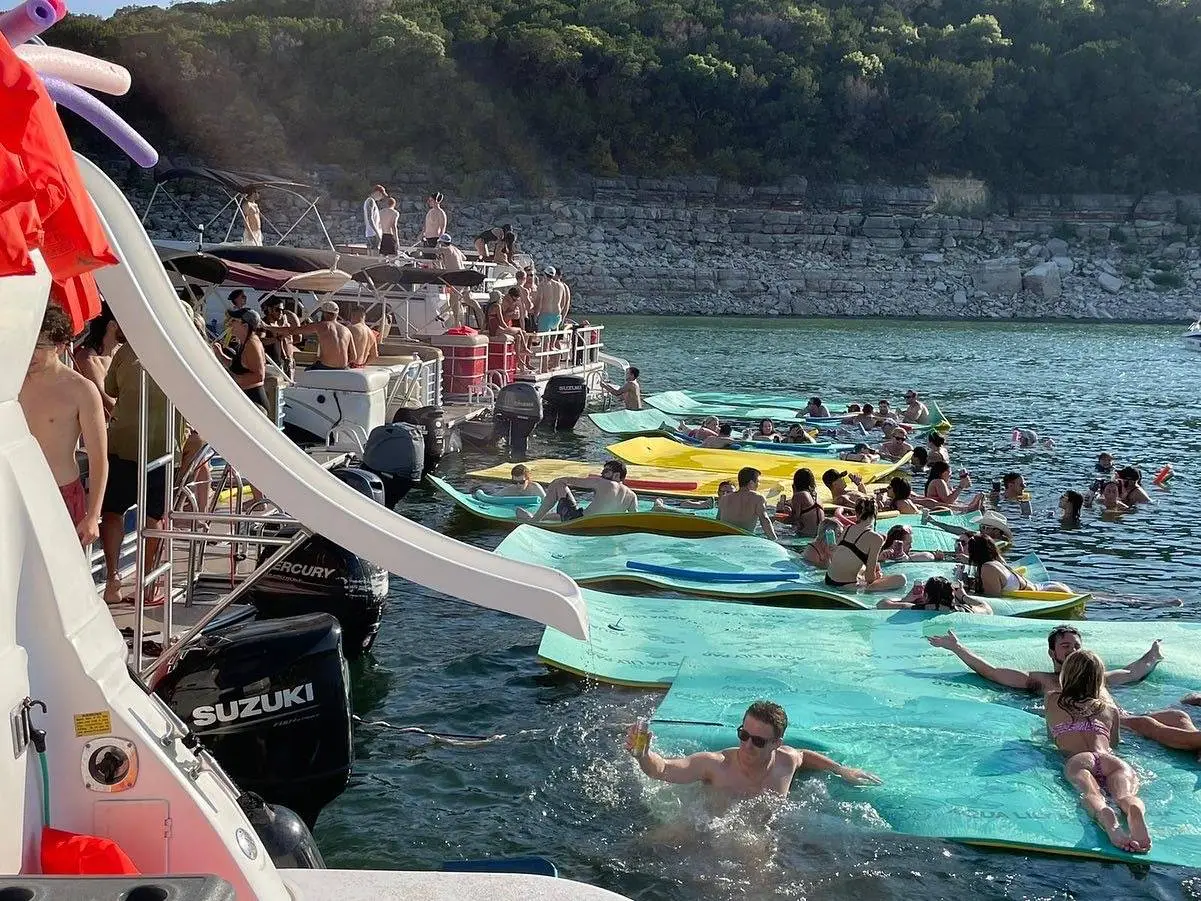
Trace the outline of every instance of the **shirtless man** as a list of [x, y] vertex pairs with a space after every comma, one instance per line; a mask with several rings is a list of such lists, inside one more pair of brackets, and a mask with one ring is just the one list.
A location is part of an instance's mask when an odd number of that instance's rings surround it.
[[815, 396], [809, 399], [808, 403], [803, 413], [804, 417], [817, 418], [829, 418], [831, 414], [828, 408], [822, 401], [820, 397]]
[[[704, 418], [699, 426], [691, 427], [682, 422], [676, 427], [676, 431], [695, 439], [705, 440], [704, 439], [717, 436], [721, 427], [720, 419], [714, 415]], [[664, 423], [665, 429], [668, 424]]]
[[902, 418], [902, 422], [925, 425], [929, 423], [929, 411], [926, 405], [920, 401], [917, 394], [913, 389], [909, 389], [904, 396], [907, 405]]
[[396, 256], [399, 252], [399, 215], [396, 198], [388, 196], [384, 201], [384, 206], [379, 211], [380, 243], [378, 251], [381, 256], [388, 257]]
[[435, 259], [441, 269], [448, 271], [460, 271], [468, 268], [466, 259], [462, 251], [453, 244], [450, 235], [442, 233], [437, 240], [437, 248], [435, 252]]
[[639, 411], [643, 409], [641, 389], [638, 379], [641, 371], [636, 367], [632, 366], [627, 369], [626, 376], [626, 381], [620, 388], [601, 381], [601, 387], [611, 395], [622, 399], [626, 410]]
[[731, 447], [735, 442], [732, 436], [732, 425], [729, 423], [724, 423], [718, 426], [718, 431], [716, 435], [709, 435], [703, 438], [699, 447], [713, 449], [723, 449]]
[[822, 476], [823, 483], [831, 493], [835, 506], [845, 507], [853, 510], [859, 500], [869, 496], [863, 489], [862, 481], [856, 476], [849, 475], [846, 471], [827, 469]]
[[1024, 478], [1020, 473], [1014, 472], [1009, 472], [1002, 475], [1003, 493], [1003, 499], [1007, 501], [1020, 501], [1026, 493], [1027, 487]]
[[861, 427], [865, 432], [873, 430], [877, 427], [877, 418], [874, 408], [871, 404], [864, 404], [861, 411], [842, 419], [844, 425], [857, 426]]
[[718, 520], [734, 525], [748, 532], [753, 533], [757, 524], [761, 525], [765, 536], [773, 541], [778, 539], [771, 516], [767, 512], [766, 501], [763, 495], [758, 493], [759, 480], [761, 473], [752, 467], [743, 467], [738, 474], [738, 491], [718, 498]]
[[[275, 334], [268, 330], [262, 340], [267, 356], [275, 362], [289, 379], [294, 378], [293, 342], [292, 338]], [[263, 323], [267, 326], [299, 326], [299, 319], [290, 311], [285, 311], [280, 297], [272, 297], [262, 302]]]
[[511, 471], [511, 483], [495, 492], [486, 492], [489, 496], [502, 497], [535, 497], [540, 499], [545, 497], [546, 493], [542, 487], [531, 479], [528, 467], [522, 464], [516, 464]]
[[365, 315], [366, 311], [362, 305], [358, 305], [351, 309], [349, 330], [351, 338], [349, 361], [350, 368], [360, 368], [374, 363], [379, 357], [378, 340], [375, 333], [365, 322]]
[[318, 356], [316, 361], [308, 367], [308, 371], [335, 370], [349, 368], [351, 349], [351, 332], [346, 326], [338, 322], [339, 312], [338, 304], [332, 300], [326, 300], [319, 305], [318, 309], [322, 315], [320, 321], [306, 323], [296, 326], [284, 326], [276, 325], [268, 327], [271, 333], [281, 336], [299, 336], [316, 335], [318, 340]]
[[243, 243], [262, 246], [263, 242], [261, 213], [259, 205], [259, 193], [257, 189], [251, 189], [244, 198], [241, 207], [244, 220]]
[[737, 732], [739, 746], [718, 752], [699, 752], [683, 758], [666, 758], [649, 749], [652, 734], [641, 735], [638, 723], [631, 727], [626, 738], [626, 748], [635, 758], [644, 774], [654, 779], [675, 784], [703, 783], [726, 798], [747, 798], [767, 794], [788, 795], [795, 774], [802, 770], [831, 772], [853, 785], [881, 785], [879, 777], [859, 769], [845, 767], [815, 751], [789, 747], [782, 740], [788, 724], [787, 714], [781, 706], [762, 699], [750, 705]]
[[913, 447], [907, 440], [907, 434], [903, 428], [897, 426], [888, 433], [888, 438], [879, 445], [879, 453], [885, 458], [891, 461], [897, 461], [913, 451]]
[[[610, 460], [604, 465], [600, 476], [589, 476], [582, 478], [561, 478], [553, 480], [547, 487], [546, 496], [537, 511], [532, 514], [527, 510], [519, 508], [515, 511], [517, 520], [524, 522], [540, 522], [553, 511], [558, 514], [560, 520], [566, 522], [586, 516], [617, 513], [637, 512], [637, 495], [623, 484], [627, 474], [626, 465], [619, 460]], [[571, 488], [592, 492], [592, 502], [585, 508], [581, 507], [572, 493]]]
[[[99, 390], [93, 382], [63, 364], [61, 356], [68, 350], [73, 331], [71, 320], [58, 305], [51, 303], [46, 309], [41, 330], [18, 398], [33, 436], [39, 444], [58, 486], [81, 544], [86, 547], [99, 538], [99, 524], [108, 471], [107, 444], [104, 409]], [[85, 493], [76, 459], [76, 450], [81, 434], [89, 463], [89, 490]]]
[[426, 247], [435, 247], [447, 229], [448, 220], [447, 215], [440, 205], [443, 199], [443, 193], [436, 192], [426, 197], [427, 211], [424, 222], [422, 234], [422, 244]]
[[546, 277], [539, 286], [536, 298], [537, 332], [546, 332], [558, 329], [564, 318], [567, 294], [566, 285], [556, 278], [557, 270], [550, 266], [545, 273]]

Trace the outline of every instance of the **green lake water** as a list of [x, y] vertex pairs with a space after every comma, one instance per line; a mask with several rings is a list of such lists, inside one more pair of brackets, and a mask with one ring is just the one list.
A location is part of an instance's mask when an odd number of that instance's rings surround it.
[[[454, 748], [369, 725], [356, 730], [357, 770], [349, 790], [322, 814], [316, 833], [330, 866], [427, 869], [454, 858], [543, 853], [566, 875], [639, 899], [1034, 899], [1201, 899], [1201, 873], [1165, 867], [1132, 867], [990, 851], [872, 831], [870, 808], [841, 805], [826, 796], [821, 780], [800, 780], [769, 826], [757, 815], [710, 816], [692, 791], [647, 784], [621, 746], [625, 725], [651, 712], [661, 695], [592, 685], [548, 671], [534, 659], [542, 629], [533, 623], [472, 607], [394, 577], [389, 611], [373, 658], [353, 670], [355, 711], [364, 718], [465, 734], [505, 734], [505, 738], [477, 748]], [[1180, 346], [1175, 328], [1158, 326], [713, 318], [602, 317], [607, 348], [641, 367], [644, 392], [674, 389], [751, 390], [875, 402], [883, 396], [897, 402], [908, 386], [936, 400], [955, 425], [949, 436], [953, 468], [968, 468], [979, 487], [1011, 469], [1024, 473], [1034, 500], [1030, 519], [1008, 509], [1021, 553], [1038, 552], [1054, 578], [1094, 592], [1087, 616], [1107, 620], [1197, 618], [1201, 546], [1198, 485], [1201, 481], [1201, 355]], [[1096, 454], [1103, 449], [1143, 468], [1145, 482], [1166, 462], [1179, 473], [1166, 491], [1154, 490], [1155, 506], [1110, 523], [1087, 511], [1081, 527], [1065, 531], [1051, 513], [1063, 489], [1087, 490]], [[401, 512], [432, 528], [484, 547], [495, 547], [505, 532], [466, 518], [434, 492], [418, 488], [400, 505]], [[572, 434], [536, 438], [530, 455], [600, 460], [607, 442], [585, 419]], [[1028, 426], [1057, 441], [1055, 452], [1012, 450], [1010, 432]], [[467, 454], [446, 460], [439, 474], [460, 485], [464, 472], [496, 461], [482, 454]]]

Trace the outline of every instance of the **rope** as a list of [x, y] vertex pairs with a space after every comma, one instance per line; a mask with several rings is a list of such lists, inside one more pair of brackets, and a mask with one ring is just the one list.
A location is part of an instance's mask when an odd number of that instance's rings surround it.
[[47, 829], [50, 825], [50, 780], [45, 752], [39, 752], [38, 756], [39, 758], [42, 777], [42, 793], [43, 823]]

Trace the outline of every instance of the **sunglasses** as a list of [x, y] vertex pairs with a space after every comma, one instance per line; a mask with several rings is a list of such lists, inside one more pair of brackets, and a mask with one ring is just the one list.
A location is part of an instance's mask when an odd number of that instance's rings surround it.
[[753, 746], [760, 749], [764, 748], [771, 739], [751, 734], [741, 726], [737, 730], [737, 736], [739, 739], [740, 743], [751, 742]]

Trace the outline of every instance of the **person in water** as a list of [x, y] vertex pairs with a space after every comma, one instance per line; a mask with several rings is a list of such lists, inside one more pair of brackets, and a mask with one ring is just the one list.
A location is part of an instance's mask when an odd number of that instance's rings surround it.
[[892, 476], [886, 489], [887, 501], [884, 508], [903, 514], [920, 514], [921, 510], [913, 499], [911, 484], [901, 476]]
[[[625, 464], [618, 460], [611, 460], [605, 463], [600, 476], [589, 476], [581, 478], [557, 478], [548, 485], [543, 502], [534, 513], [520, 507], [514, 513], [519, 521], [536, 523], [547, 519], [552, 512], [556, 513], [561, 521], [567, 522], [586, 516], [632, 512], [637, 512], [637, 495], [623, 483], [628, 473]], [[592, 492], [592, 500], [586, 508], [581, 506], [572, 493], [572, 488]]]
[[1141, 503], [1150, 503], [1151, 499], [1141, 485], [1141, 473], [1135, 466], [1126, 466], [1117, 471], [1117, 483], [1120, 489], [1120, 498], [1123, 503], [1129, 506], [1133, 506]]
[[925, 425], [929, 424], [930, 416], [927, 406], [921, 402], [916, 392], [911, 389], [905, 392], [906, 409], [903, 414], [903, 422], [908, 423]]
[[1019, 473], [1015, 472], [1007, 472], [1002, 477], [1002, 499], [1006, 501], [1019, 501], [1023, 499], [1027, 492], [1027, 486], [1023, 476]]
[[758, 441], [767, 441], [776, 442], [780, 440], [780, 436], [775, 427], [773, 419], [765, 418], [761, 420], [756, 432], [751, 435], [751, 440]]
[[914, 446], [908, 442], [908, 434], [902, 427], [898, 426], [888, 431], [886, 440], [881, 443], [878, 448], [880, 455], [890, 461], [896, 461], [902, 459], [905, 455], [914, 452]]
[[734, 492], [718, 499], [718, 520], [735, 526], [753, 534], [757, 523], [761, 526], [765, 536], [774, 541], [777, 537], [772, 518], [768, 513], [764, 496], [758, 492], [760, 473], [756, 468], [744, 467], [738, 473], [738, 489]]
[[877, 419], [874, 408], [870, 403], [863, 405], [862, 410], [852, 415], [846, 417], [842, 419], [842, 424], [853, 427], [858, 426], [865, 432], [875, 429], [877, 425]]
[[602, 381], [601, 386], [606, 392], [613, 396], [621, 399], [626, 410], [639, 411], [643, 409], [641, 387], [638, 381], [640, 374], [638, 367], [632, 366], [626, 370], [626, 382], [620, 386], [614, 386]]
[[793, 490], [790, 505], [791, 522], [796, 535], [802, 537], [817, 537], [826, 513], [817, 499], [816, 481], [811, 470], [807, 468], [799, 468], [794, 473], [792, 486]]
[[736, 442], [732, 435], [732, 425], [729, 423], [723, 423], [717, 428], [717, 433], [703, 438], [700, 445], [702, 448], [715, 449], [723, 449], [731, 447]]
[[[1080, 802], [1117, 848], [1131, 853], [1147, 853], [1152, 845], [1145, 818], [1145, 807], [1138, 795], [1139, 781], [1132, 768], [1112, 751], [1120, 739], [1120, 713], [1105, 687], [1106, 675], [1102, 660], [1092, 651], [1078, 650], [1068, 656], [1060, 670], [1060, 687], [1046, 693], [1045, 719], [1049, 735], [1065, 758], [1064, 776], [1080, 794]], [[1108, 806], [1106, 793], [1126, 817], [1128, 830], [1123, 830], [1113, 809]]]
[[876, 501], [872, 498], [861, 498], [855, 506], [856, 524], [847, 527], [842, 538], [832, 550], [825, 577], [826, 585], [836, 588], [857, 587], [862, 573], [864, 589], [871, 592], [893, 591], [904, 587], [906, 580], [904, 574], [894, 573], [884, 577], [880, 568], [880, 554], [885, 538], [874, 530], [877, 512]]
[[914, 447], [910, 461], [910, 468], [913, 475], [924, 475], [929, 465], [929, 457], [928, 452], [925, 447], [921, 446]]
[[944, 461], [936, 461], [929, 466], [924, 493], [927, 499], [941, 507], [947, 508], [955, 512], [975, 512], [984, 508], [984, 495], [978, 494], [965, 504], [958, 501], [963, 493], [972, 487], [971, 475], [965, 470], [960, 472], [958, 485], [953, 491], [949, 484], [950, 465]]
[[869, 497], [864, 491], [862, 481], [856, 476], [852, 476], [847, 471], [830, 468], [824, 472], [822, 478], [823, 483], [830, 492], [834, 505], [854, 509], [859, 500]]
[[794, 423], [789, 426], [787, 434], [784, 440], [788, 443], [797, 444], [812, 444], [816, 443], [813, 437], [803, 424], [799, 423]]
[[911, 609], [926, 612], [950, 612], [989, 615], [994, 613], [993, 608], [985, 600], [969, 597], [958, 583], [952, 584], [947, 578], [936, 576], [923, 581], [915, 583], [909, 593], [899, 600], [885, 599], [878, 602], [876, 606], [880, 609]]
[[268, 398], [265, 389], [267, 355], [261, 338], [263, 321], [258, 311], [244, 308], [229, 312], [232, 339], [231, 349], [224, 348], [220, 342], [213, 342], [213, 350], [226, 366], [231, 376], [249, 400], [269, 415]]
[[634, 757], [643, 773], [653, 779], [675, 784], [703, 783], [718, 793], [731, 798], [746, 798], [766, 794], [787, 795], [797, 771], [828, 771], [853, 785], [869, 785], [882, 784], [878, 776], [860, 769], [842, 766], [829, 758], [812, 750], [793, 748], [782, 744], [789, 720], [783, 708], [769, 701], [759, 700], [749, 706], [737, 731], [738, 745], [719, 752], [700, 752], [681, 758], [665, 758], [649, 748], [653, 735], [648, 733], [641, 742], [638, 723], [631, 727], [626, 737], [626, 748]]
[[530, 497], [545, 498], [546, 492], [541, 486], [532, 480], [528, 467], [523, 464], [517, 464], [512, 467], [510, 479], [510, 484], [495, 492], [488, 493], [492, 496], [501, 497]]
[[940, 461], [948, 463], [950, 462], [949, 450], [947, 446], [945, 437], [941, 433], [935, 432], [931, 432], [927, 437], [927, 450], [929, 463], [932, 463]]
[[840, 453], [839, 458], [846, 462], [853, 462], [873, 464], [879, 462], [880, 456], [872, 451], [868, 444], [861, 442], [855, 444], [852, 450]]
[[[1071, 654], [1084, 648], [1080, 631], [1072, 626], [1060, 625], [1047, 634], [1048, 655], [1052, 663], [1052, 672], [1030, 671], [994, 666], [964, 646], [953, 631], [940, 635], [928, 636], [927, 640], [934, 647], [951, 651], [976, 674], [989, 681], [1001, 686], [1043, 695], [1061, 688], [1061, 672], [1065, 662]], [[1156, 639], [1147, 652], [1124, 668], [1105, 672], [1105, 682], [1110, 688], [1144, 680], [1162, 660], [1161, 641]]]
[[1101, 507], [1107, 513], [1124, 513], [1132, 508], [1127, 504], [1121, 499], [1121, 486], [1117, 480], [1104, 483], [1101, 489]]
[[808, 418], [830, 418], [831, 414], [829, 409], [823, 402], [821, 397], [814, 396], [810, 398], [802, 414]]
[[1059, 508], [1061, 512], [1061, 524], [1068, 526], [1079, 525], [1080, 517], [1084, 502], [1084, 498], [1081, 493], [1073, 490], [1068, 490], [1060, 497]]
[[1098, 456], [1095, 466], [1095, 472], [1102, 477], [1109, 478], [1113, 477], [1115, 464], [1114, 457], [1109, 452], [1101, 452]]
[[1004, 560], [995, 542], [989, 537], [975, 534], [968, 539], [967, 551], [969, 572], [967, 583], [969, 589], [974, 595], [999, 598], [1017, 591], [1038, 591], [1071, 592], [1067, 586], [1058, 582], [1050, 582], [1039, 585], [1032, 582], [1009, 566]]

